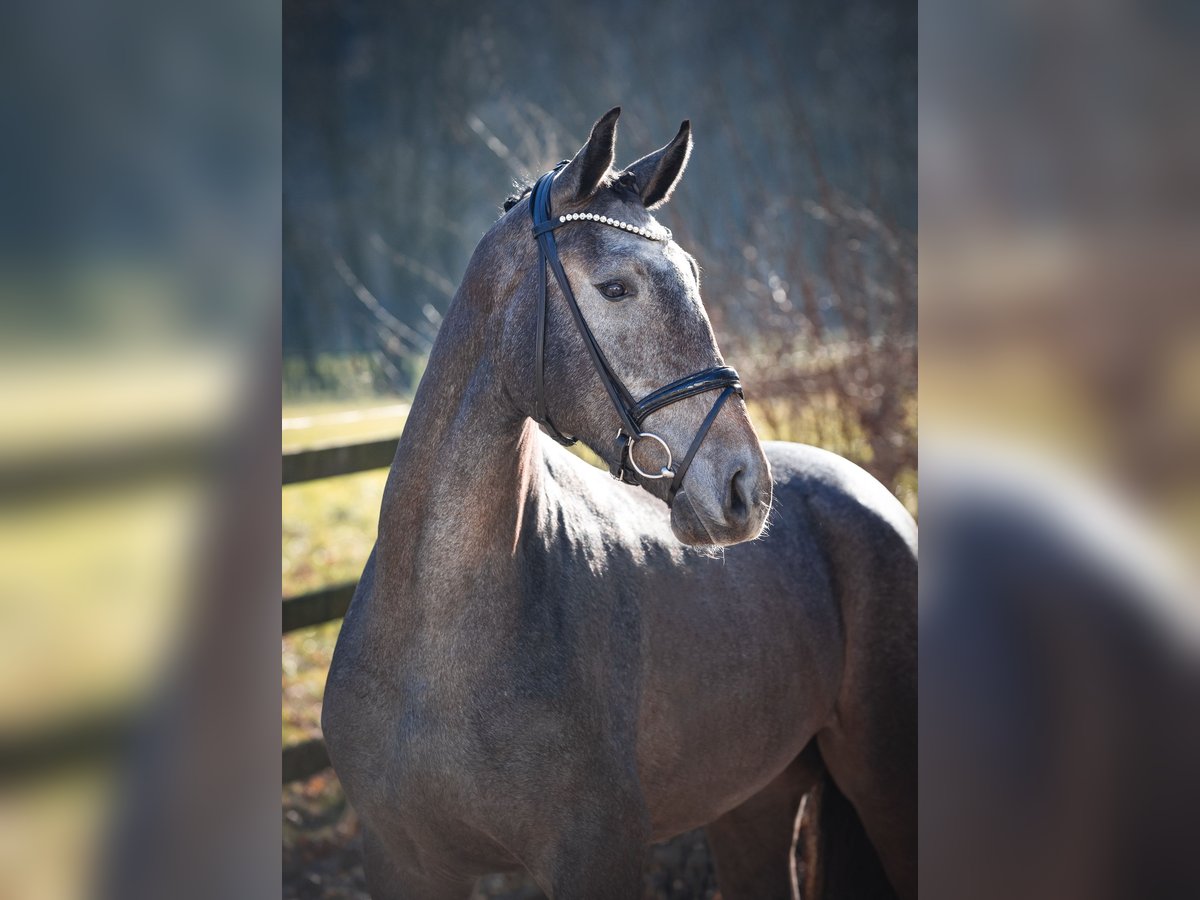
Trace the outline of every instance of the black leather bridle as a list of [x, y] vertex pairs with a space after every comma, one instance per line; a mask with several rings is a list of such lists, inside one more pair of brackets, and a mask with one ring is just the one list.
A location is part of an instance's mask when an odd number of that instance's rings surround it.
[[[581, 312], [558, 256], [554, 231], [564, 225], [585, 221], [615, 226], [657, 240], [670, 240], [670, 232], [653, 233], [646, 229], [637, 229], [608, 218], [583, 214], [556, 217], [552, 215], [550, 198], [554, 178], [565, 163], [560, 163], [558, 167], [540, 177], [533, 187], [529, 202], [533, 223], [533, 233], [538, 243], [541, 296], [537, 322], [535, 370], [536, 392], [535, 419], [561, 444], [571, 446], [577, 439], [563, 435], [550, 420], [545, 404], [545, 342], [549, 292], [547, 266], [552, 270], [597, 372], [621, 420], [621, 427], [617, 434], [617, 457], [610, 469], [613, 476], [626, 483], [637, 483], [638, 477], [650, 480], [672, 478], [666, 501], [672, 503], [698, 450], [724, 403], [734, 393], [744, 396], [738, 373], [729, 366], [718, 366], [687, 376], [658, 389], [636, 401], [611, 367]], [[681, 463], [674, 467], [671, 449], [660, 436], [642, 430], [643, 423], [652, 413], [669, 405], [699, 394], [717, 390], [721, 392], [697, 431]], [[667, 461], [657, 474], [641, 470], [633, 455], [634, 444], [641, 439], [649, 439], [659, 444], [666, 453]]]

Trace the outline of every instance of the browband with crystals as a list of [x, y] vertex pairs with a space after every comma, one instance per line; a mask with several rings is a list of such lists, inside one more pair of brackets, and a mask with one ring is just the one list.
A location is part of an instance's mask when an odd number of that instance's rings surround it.
[[637, 235], [653, 240], [666, 242], [671, 240], [673, 236], [671, 231], [663, 226], [654, 230], [593, 213], [572, 213], [558, 216], [558, 222], [562, 224], [575, 221], [591, 221], [615, 227]]

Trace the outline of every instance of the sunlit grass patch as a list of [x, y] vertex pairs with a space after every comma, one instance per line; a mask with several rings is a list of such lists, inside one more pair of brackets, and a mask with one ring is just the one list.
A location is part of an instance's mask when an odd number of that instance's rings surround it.
[[[746, 405], [762, 440], [788, 441], [811, 445], [833, 452], [869, 469], [874, 455], [868, 435], [839, 408], [837, 394], [829, 393], [801, 397], [785, 396], [751, 399]], [[909, 466], [901, 471], [890, 488], [911, 514], [916, 515], [918, 503], [918, 472]], [[906, 431], [916, 437], [917, 400], [911, 396], [904, 405]]]
[[282, 643], [283, 710], [282, 721], [282, 741], [285, 746], [306, 739], [320, 736], [320, 710], [327, 672], [341, 622], [337, 621], [286, 635]]
[[839, 411], [836, 396], [831, 392], [826, 394], [809, 396], [801, 400], [793, 397], [772, 397], [749, 400], [748, 407], [751, 417], [763, 440], [788, 441], [814, 445], [854, 460], [868, 460], [871, 452], [867, 437]]
[[283, 411], [282, 447], [285, 452], [333, 442], [352, 442], [399, 436], [403, 429], [409, 406], [405, 398], [385, 396], [349, 405], [346, 401], [317, 400], [285, 405]]
[[386, 469], [367, 472], [284, 487], [282, 498], [282, 587], [284, 596], [292, 596], [358, 578], [374, 543], [383, 489], [387, 475]]
[[157, 684], [157, 675], [178, 636], [188, 597], [187, 575], [202, 524], [200, 488], [192, 482], [178, 481], [134, 486], [80, 498], [0, 512], [0, 730], [34, 730], [102, 709], [138, 701]]
[[[285, 486], [281, 498], [282, 530], [281, 583], [283, 597], [295, 596], [357, 579], [374, 544], [387, 470], [379, 470]], [[400, 398], [384, 397], [369, 402], [315, 401], [285, 405], [283, 412], [284, 427], [282, 440], [284, 452], [340, 440], [348, 443], [400, 435], [408, 408]], [[320, 735], [320, 709], [327, 670], [340, 626], [339, 620], [283, 636], [282, 643], [282, 740], [285, 745]]]

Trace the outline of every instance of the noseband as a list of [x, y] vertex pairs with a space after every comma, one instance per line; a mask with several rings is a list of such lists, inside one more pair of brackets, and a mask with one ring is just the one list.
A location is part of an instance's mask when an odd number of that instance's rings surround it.
[[[688, 468], [724, 403], [734, 393], [744, 396], [738, 373], [729, 366], [714, 367], [682, 378], [656, 390], [636, 401], [611, 367], [581, 312], [558, 256], [554, 230], [576, 222], [588, 222], [615, 227], [651, 240], [670, 241], [671, 233], [667, 229], [638, 227], [608, 217], [587, 213], [552, 216], [550, 199], [552, 184], [561, 165], [537, 180], [530, 197], [533, 231], [539, 246], [539, 275], [541, 295], [537, 324], [535, 370], [536, 392], [535, 419], [562, 445], [571, 446], [577, 439], [563, 435], [551, 422], [546, 407], [544, 382], [546, 326], [549, 297], [547, 266], [552, 270], [597, 372], [621, 420], [617, 436], [617, 457], [610, 469], [613, 476], [626, 483], [637, 483], [638, 477], [649, 480], [672, 478], [666, 499], [669, 505], [681, 487]], [[682, 461], [674, 466], [671, 450], [663, 438], [642, 429], [644, 421], [653, 413], [669, 405], [699, 394], [717, 390], [721, 392], [697, 431]], [[657, 443], [666, 454], [666, 462], [657, 473], [644, 471], [634, 459], [634, 446], [643, 439]]]

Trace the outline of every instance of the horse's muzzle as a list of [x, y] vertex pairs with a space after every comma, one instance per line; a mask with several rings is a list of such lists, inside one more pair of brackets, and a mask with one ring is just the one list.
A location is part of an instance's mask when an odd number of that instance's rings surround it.
[[772, 499], [770, 471], [765, 459], [759, 453], [749, 457], [730, 462], [721, 477], [695, 478], [676, 495], [671, 521], [674, 533], [681, 542], [695, 546], [728, 546], [757, 538], [763, 529]]

